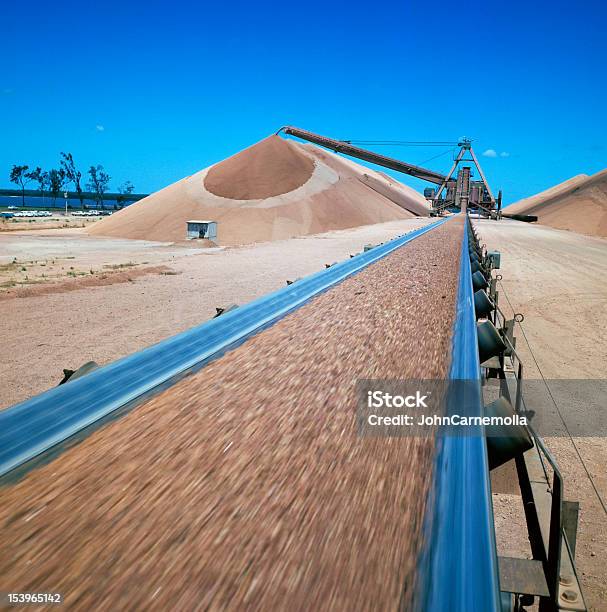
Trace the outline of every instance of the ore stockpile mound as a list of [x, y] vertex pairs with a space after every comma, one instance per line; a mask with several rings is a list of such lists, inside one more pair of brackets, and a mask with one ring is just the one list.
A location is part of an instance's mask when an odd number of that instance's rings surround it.
[[289, 192], [301, 186], [310, 179], [314, 170], [314, 161], [289, 142], [279, 137], [275, 136], [267, 138], [220, 163], [211, 167], [204, 179], [204, 186], [211, 193], [226, 198], [240, 200], [264, 199]]
[[607, 237], [607, 169], [591, 176], [579, 175], [563, 183], [534, 196], [520, 201], [504, 209], [505, 213], [536, 215], [539, 223], [559, 229], [565, 229], [592, 236]]
[[4, 488], [0, 508], [0, 572], [10, 589], [61, 592], [70, 608], [85, 609], [412, 609], [418, 555], [423, 543], [422, 526], [435, 457], [432, 437], [359, 437], [357, 430], [355, 385], [358, 379], [439, 379], [448, 375], [463, 225], [457, 217], [434, 229], [320, 295], [232, 351], [103, 428], [13, 485]]
[[212, 220], [218, 222], [216, 242], [220, 245], [235, 245], [282, 239], [419, 216], [429, 216], [428, 204], [421, 194], [389, 177], [311, 145], [305, 145], [273, 135], [223, 161], [169, 186], [94, 224], [87, 231], [93, 235], [172, 242], [185, 240], [187, 220]]

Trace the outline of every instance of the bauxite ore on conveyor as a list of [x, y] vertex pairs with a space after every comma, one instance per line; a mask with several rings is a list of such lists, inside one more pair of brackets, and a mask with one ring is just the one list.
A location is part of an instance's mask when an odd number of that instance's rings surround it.
[[62, 592], [69, 606], [79, 609], [243, 609], [392, 609], [409, 606], [414, 586], [424, 510], [434, 459], [432, 438], [362, 438], [357, 436], [355, 386], [358, 378], [442, 378], [448, 373], [463, 223], [458, 217], [434, 229], [324, 293], [237, 348], [91, 436], [3, 491], [0, 509], [0, 589]]

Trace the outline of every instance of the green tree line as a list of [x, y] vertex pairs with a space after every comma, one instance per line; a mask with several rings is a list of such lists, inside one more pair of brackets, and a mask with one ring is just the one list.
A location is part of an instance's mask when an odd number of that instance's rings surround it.
[[[27, 185], [35, 182], [42, 197], [46, 192], [52, 197], [54, 205], [57, 197], [71, 185], [76, 193], [82, 208], [84, 208], [84, 193], [82, 187], [83, 173], [77, 168], [71, 153], [60, 152], [59, 168], [54, 168], [47, 171], [38, 166], [32, 169], [27, 165], [13, 165], [9, 177], [10, 181], [20, 187], [22, 195], [22, 205], [25, 206], [25, 190]], [[102, 207], [103, 196], [108, 190], [109, 182], [111, 178], [102, 165], [89, 166], [87, 173], [86, 189], [93, 194], [98, 207]], [[130, 195], [134, 192], [134, 186], [129, 180], [118, 187], [117, 206], [122, 208]]]

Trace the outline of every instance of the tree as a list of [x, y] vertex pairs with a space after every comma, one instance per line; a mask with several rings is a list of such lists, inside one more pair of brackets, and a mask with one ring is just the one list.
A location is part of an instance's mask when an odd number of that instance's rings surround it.
[[117, 208], [122, 209], [125, 203], [128, 199], [128, 197], [132, 194], [134, 190], [134, 186], [131, 181], [127, 181], [118, 187], [119, 194], [116, 200]]
[[53, 197], [53, 205], [56, 201], [56, 198], [60, 195], [63, 190], [66, 180], [66, 176], [65, 172], [62, 168], [60, 169], [51, 169], [48, 173], [48, 179], [50, 187], [50, 192]]
[[105, 171], [102, 165], [95, 166], [91, 166], [88, 172], [90, 180], [87, 184], [87, 189], [95, 193], [98, 207], [101, 208], [103, 201], [103, 195], [106, 191], [110, 180], [110, 176]]
[[36, 169], [30, 172], [28, 176], [32, 180], [38, 183], [38, 187], [42, 198], [44, 195], [45, 189], [49, 184], [49, 175], [47, 171], [42, 171], [41, 167], [36, 167]]
[[64, 171], [67, 181], [71, 182], [74, 186], [80, 201], [81, 207], [83, 206], [83, 198], [81, 184], [82, 173], [77, 169], [71, 153], [67, 153], [61, 152], [60, 156], [61, 158], [60, 162], [62, 170]]
[[29, 165], [14, 165], [10, 173], [10, 181], [15, 184], [21, 186], [22, 196], [22, 206], [25, 207], [25, 186], [32, 180], [30, 174], [28, 173]]

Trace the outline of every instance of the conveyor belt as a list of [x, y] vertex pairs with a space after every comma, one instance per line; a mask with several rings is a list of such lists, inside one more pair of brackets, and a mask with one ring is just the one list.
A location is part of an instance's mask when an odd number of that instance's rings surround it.
[[[464, 256], [459, 267], [445, 227], [402, 249], [391, 243], [371, 268], [331, 269], [338, 279], [360, 272], [321, 295], [298, 310], [287, 308], [221, 348], [220, 353], [250, 337], [248, 343], [186, 379], [5, 491], [0, 517], [0, 572], [20, 587], [24, 576], [39, 576], [45, 587], [61, 584], [77, 606], [182, 606], [239, 607], [249, 605], [341, 608], [410, 606], [416, 581], [427, 586], [428, 600], [415, 602], [426, 609], [496, 610], [497, 581], [492, 570], [495, 550], [491, 527], [484, 439], [472, 437], [443, 442], [436, 461], [435, 496], [428, 497], [432, 441], [394, 438], [356, 440], [353, 414], [343, 410], [355, 376], [436, 378], [446, 376], [458, 274], [460, 270], [451, 377], [476, 378], [478, 373], [469, 263]], [[430, 545], [417, 573], [412, 565], [423, 551], [420, 527], [426, 498], [434, 501], [426, 520]], [[309, 301], [303, 280], [292, 286], [300, 305]], [[210, 358], [198, 348], [198, 360], [180, 373], [196, 368]], [[237, 319], [238, 310], [216, 320]], [[288, 312], [289, 316], [250, 338]]]
[[[420, 589], [425, 596], [423, 608], [427, 610], [458, 610], [490, 612], [500, 610], [498, 569], [486, 443], [481, 426], [471, 426], [467, 434], [461, 437], [446, 437], [442, 439], [436, 461], [434, 488], [435, 503], [426, 517], [427, 541], [428, 545]], [[468, 416], [483, 416], [483, 411], [474, 304], [470, 265], [467, 248], [469, 227], [466, 223], [461, 259], [450, 378], [455, 380], [478, 381], [478, 385], [466, 383], [466, 389], [475, 392], [476, 397], [470, 399]], [[450, 405], [450, 410], [456, 413], [458, 406]]]
[[4, 475], [116, 412], [160, 390], [242, 342], [325, 290], [441, 224], [443, 220], [409, 233], [300, 281], [142, 351], [112, 363], [66, 385], [59, 386], [31, 399], [0, 412], [0, 476]]

